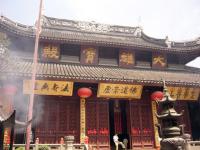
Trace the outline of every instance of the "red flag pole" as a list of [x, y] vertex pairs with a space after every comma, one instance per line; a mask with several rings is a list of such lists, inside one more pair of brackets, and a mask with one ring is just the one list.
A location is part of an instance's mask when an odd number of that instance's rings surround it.
[[[42, 12], [43, 0], [40, 0], [39, 14], [38, 17], [36, 26], [35, 41], [34, 54], [33, 59], [33, 63], [32, 78], [31, 83], [32, 87], [30, 97], [28, 111], [28, 121], [32, 119], [33, 109], [34, 97], [35, 81], [37, 68], [38, 58], [38, 51], [39, 39], [41, 27], [41, 18]], [[31, 129], [31, 125], [30, 123], [27, 127], [26, 134], [26, 150], [29, 150], [30, 146], [30, 139]]]

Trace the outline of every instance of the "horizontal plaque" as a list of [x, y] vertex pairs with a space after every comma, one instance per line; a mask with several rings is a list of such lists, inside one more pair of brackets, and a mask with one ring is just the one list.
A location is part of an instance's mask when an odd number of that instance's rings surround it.
[[[35, 86], [34, 93], [38, 95], [55, 95], [68, 96], [72, 96], [73, 92], [73, 82], [67, 81], [56, 81], [40, 80], [36, 80], [35, 82]], [[32, 90], [31, 84], [31, 80], [24, 80], [23, 83], [23, 93], [26, 94], [31, 94], [31, 88]]]
[[143, 87], [142, 85], [138, 85], [124, 84], [117, 84], [103, 83], [99, 83], [99, 84], [98, 90], [97, 97], [112, 98], [129, 98], [140, 99], [141, 97], [141, 95]]
[[178, 100], [198, 100], [199, 94], [200, 89], [199, 88], [185, 87], [168, 87], [168, 90], [171, 97]]

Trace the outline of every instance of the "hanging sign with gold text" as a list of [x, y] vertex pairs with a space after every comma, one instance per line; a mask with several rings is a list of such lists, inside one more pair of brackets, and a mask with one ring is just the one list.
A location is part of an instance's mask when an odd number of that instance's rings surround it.
[[142, 88], [143, 88], [142, 85], [138, 85], [124, 84], [117, 84], [103, 83], [99, 83], [97, 97], [114, 98], [128, 98], [139, 99], [141, 98]]
[[85, 119], [86, 121], [85, 116], [85, 111], [86, 113], [85, 104], [85, 100], [86, 99], [82, 98], [80, 100], [80, 139], [81, 143], [84, 143], [85, 134], [86, 128], [86, 124]]
[[200, 88], [185, 87], [168, 87], [169, 94], [170, 94], [172, 98], [179, 100], [198, 100], [200, 90], [198, 89]]
[[[35, 82], [35, 86], [34, 93], [38, 95], [55, 95], [68, 96], [72, 96], [73, 92], [73, 82], [67, 81], [56, 81], [40, 80], [36, 80]], [[23, 83], [23, 93], [26, 94], [31, 94], [31, 80], [24, 80]]]

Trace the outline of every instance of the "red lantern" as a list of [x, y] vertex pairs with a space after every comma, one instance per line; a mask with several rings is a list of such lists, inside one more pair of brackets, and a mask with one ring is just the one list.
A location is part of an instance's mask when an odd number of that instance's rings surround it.
[[82, 98], [87, 98], [91, 96], [92, 94], [92, 92], [90, 88], [88, 88], [82, 87], [84, 88], [80, 88], [78, 91], [78, 96], [80, 96]]
[[163, 92], [159, 91], [156, 91], [151, 94], [151, 99], [152, 101], [157, 100], [161, 100], [163, 97]]
[[3, 88], [3, 93], [6, 95], [15, 95], [17, 91], [17, 90], [16, 86], [12, 85], [5, 85]]

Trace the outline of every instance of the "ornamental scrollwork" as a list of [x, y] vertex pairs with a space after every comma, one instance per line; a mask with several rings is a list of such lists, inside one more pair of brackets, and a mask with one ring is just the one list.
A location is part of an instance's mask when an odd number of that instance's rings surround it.
[[96, 32], [109, 32], [110, 30], [110, 26], [109, 25], [101, 24], [97, 24], [93, 22], [78, 22], [76, 27], [82, 30]]

